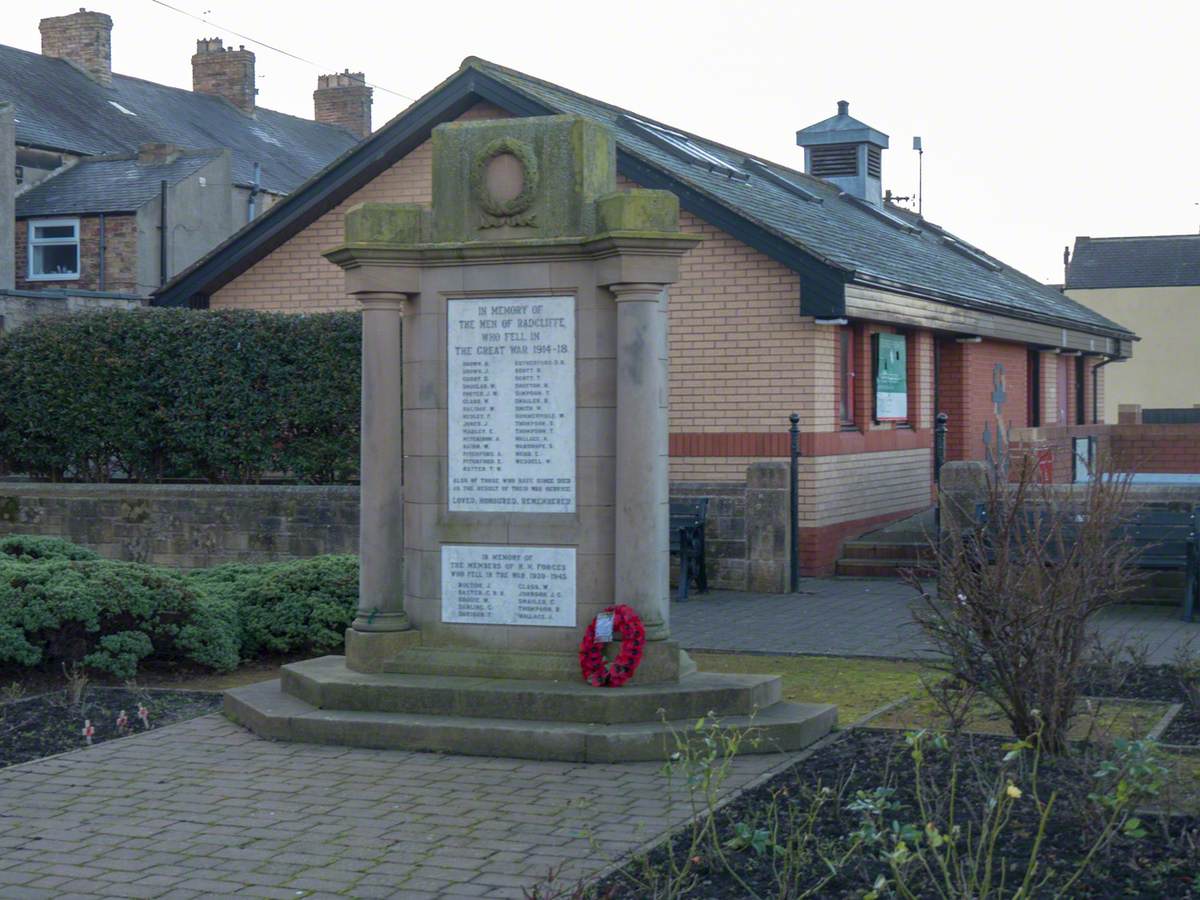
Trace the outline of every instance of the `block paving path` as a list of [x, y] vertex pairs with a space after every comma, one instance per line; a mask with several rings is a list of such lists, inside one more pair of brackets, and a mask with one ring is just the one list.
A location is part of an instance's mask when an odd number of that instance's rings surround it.
[[[217, 714], [0, 771], [0, 898], [185, 898], [208, 897], [516, 898], [561, 863], [564, 880], [598, 873], [612, 860], [687, 820], [692, 812], [679, 778], [670, 786], [658, 764], [589, 765], [277, 743], [260, 740]], [[791, 762], [794, 756], [764, 755], [739, 759], [726, 788], [731, 791]]]
[[[686, 603], [671, 602], [671, 635], [689, 650], [906, 658], [919, 658], [932, 653], [932, 648], [910, 619], [915, 597], [913, 589], [897, 579], [857, 579], [843, 578], [803, 578], [800, 593], [787, 595], [718, 591], [692, 595]], [[1096, 619], [1097, 631], [1105, 642], [1143, 643], [1151, 664], [1169, 663], [1176, 649], [1192, 640], [1195, 651], [1200, 652], [1200, 622], [1182, 622], [1178, 602], [1171, 605], [1122, 604], [1105, 609]]]

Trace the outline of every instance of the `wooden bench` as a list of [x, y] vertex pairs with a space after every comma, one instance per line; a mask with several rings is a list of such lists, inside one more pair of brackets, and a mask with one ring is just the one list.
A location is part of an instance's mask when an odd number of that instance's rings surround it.
[[[1182, 617], [1185, 621], [1195, 621], [1200, 580], [1200, 532], [1197, 528], [1198, 507], [1180, 509], [1149, 507], [1140, 510], [1118, 526], [1115, 538], [1130, 542], [1134, 550], [1133, 559], [1138, 568], [1161, 571], [1181, 571], [1185, 573], [1185, 591], [1181, 601]], [[1049, 525], [1046, 510], [1029, 509], [1025, 511], [1024, 526], [1030, 535], [1045, 534]], [[1062, 526], [1063, 542], [1069, 543], [1078, 531], [1069, 514]], [[982, 524], [987, 524], [987, 511], [985, 503], [976, 506], [977, 519]], [[994, 556], [989, 547], [989, 559]]]
[[677, 599], [682, 602], [687, 600], [691, 580], [695, 579], [698, 591], [702, 593], [707, 591], [704, 528], [709, 500], [706, 496], [671, 501], [669, 506], [670, 522], [669, 528], [670, 540], [670, 552], [680, 557], [680, 569]]

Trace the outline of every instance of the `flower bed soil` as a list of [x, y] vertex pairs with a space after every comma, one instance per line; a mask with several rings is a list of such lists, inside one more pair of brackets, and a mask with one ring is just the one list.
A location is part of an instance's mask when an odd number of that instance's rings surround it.
[[[792, 769], [736, 799], [717, 814], [721, 843], [736, 839], [738, 822], [753, 829], [763, 826], [763, 812], [774, 800], [803, 818], [814, 793], [831, 787], [834, 797], [819, 808], [813, 830], [824, 854], [835, 857], [862, 820], [845, 808], [859, 790], [870, 792], [880, 785], [893, 785], [902, 809], [886, 818], [920, 825], [913, 789], [912, 762], [901, 735], [855, 729]], [[1200, 898], [1200, 816], [1145, 821], [1145, 837], [1116, 836], [1108, 851], [1098, 855], [1089, 871], [1068, 890], [1071, 898]], [[1037, 896], [1055, 896], [1083, 858], [1098, 832], [1096, 807], [1086, 797], [1094, 788], [1095, 759], [1043, 759], [1039, 777], [1041, 798], [1058, 793], [1039, 855], [1042, 875], [1052, 869], [1055, 875]], [[681, 898], [745, 898], [749, 896], [774, 897], [782, 895], [771, 869], [774, 856], [769, 846], [760, 854], [751, 849], [724, 851], [737, 878], [708, 850], [694, 862], [695, 880]], [[990, 781], [998, 770], [1002, 740], [965, 736], [951, 739], [961, 754], [957, 821], [964, 824], [983, 807], [974, 766]], [[1014, 813], [997, 846], [996, 858], [1003, 858], [1008, 871], [1007, 897], [1019, 884], [1037, 832], [1037, 811], [1027, 793], [1014, 803]], [[634, 860], [596, 886], [594, 896], [623, 900], [652, 896], [644, 877], [647, 869], [661, 873], [668, 869], [667, 845], [661, 844], [643, 861]], [[821, 898], [854, 898], [860, 900], [889, 868], [875, 853], [861, 853], [815, 894]], [[814, 857], [800, 868], [802, 875], [785, 896], [794, 896], [817, 885], [829, 870]], [[941, 784], [948, 784], [950, 766], [946, 752], [926, 754], [926, 771], [935, 772]], [[673, 836], [677, 864], [685, 863], [690, 830]], [[937, 895], [918, 880], [910, 884], [917, 897]], [[783, 844], [790, 826], [783, 826], [776, 841]]]
[[1167, 744], [1200, 746], [1200, 711], [1189, 707], [1185, 706], [1176, 716], [1160, 738], [1161, 742]]
[[[147, 730], [137, 717], [138, 705], [143, 704], [149, 712], [149, 725], [151, 729], [220, 710], [222, 699], [220, 693], [166, 690], [147, 690], [107, 687], [88, 687], [78, 708], [71, 704], [62, 690], [0, 704], [0, 768], [18, 763], [87, 747], [83, 732], [85, 720], [90, 720], [95, 730], [92, 740], [94, 744]], [[116, 720], [123, 709], [127, 714], [129, 725], [124, 734], [119, 733]]]

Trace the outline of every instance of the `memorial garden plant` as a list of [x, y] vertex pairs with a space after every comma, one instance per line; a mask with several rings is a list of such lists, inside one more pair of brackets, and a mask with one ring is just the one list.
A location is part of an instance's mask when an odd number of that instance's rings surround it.
[[17, 536], [0, 540], [0, 666], [13, 669], [66, 666], [122, 679], [134, 678], [145, 664], [226, 671], [236, 668], [240, 661], [264, 654], [319, 654], [336, 649], [357, 605], [357, 558], [350, 556], [332, 556], [258, 565], [231, 565], [184, 573], [156, 566], [102, 559], [87, 549], [57, 539]]

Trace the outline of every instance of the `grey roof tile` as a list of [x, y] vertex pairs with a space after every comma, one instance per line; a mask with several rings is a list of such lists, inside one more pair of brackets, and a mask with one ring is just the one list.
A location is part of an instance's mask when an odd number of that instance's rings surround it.
[[[854, 273], [855, 278], [963, 300], [1002, 313], [1040, 317], [1126, 334], [1129, 330], [981, 251], [976, 251], [1000, 267], [980, 265], [942, 238], [950, 233], [894, 206], [889, 211], [908, 220], [917, 230], [896, 228], [843, 196], [836, 185], [761, 159], [769, 169], [821, 198], [821, 203], [806, 202], [770, 180], [751, 176], [748, 180], [736, 180], [685, 161], [627, 129], [616, 127], [616, 119], [627, 111], [480, 59], [471, 59], [472, 66], [561, 113], [579, 114], [610, 127], [620, 147], [813, 255]], [[693, 142], [734, 166], [743, 166], [746, 154], [688, 133]], [[969, 242], [950, 234], [958, 244], [976, 250]]]
[[[259, 107], [252, 116], [245, 115], [223, 99], [114, 73], [111, 88], [97, 83], [65, 61], [0, 44], [0, 96], [14, 103], [17, 141], [23, 144], [84, 155], [129, 154], [145, 143], [164, 142], [187, 148], [225, 147], [231, 149], [234, 183], [251, 185], [255, 161], [261, 164], [261, 187], [274, 193], [289, 193], [357, 142], [354, 136], [342, 129]], [[135, 114], [123, 113], [115, 103]]]
[[1154, 236], [1095, 238], [1077, 236], [1068, 271], [1066, 288], [1071, 289], [1093, 289], [1200, 285], [1200, 234]]
[[181, 155], [170, 163], [140, 164], [135, 156], [85, 158], [73, 166], [36, 185], [16, 198], [16, 217], [98, 213], [134, 212], [159, 195], [163, 180], [173, 185], [196, 173], [220, 156], [222, 151], [203, 151]]

